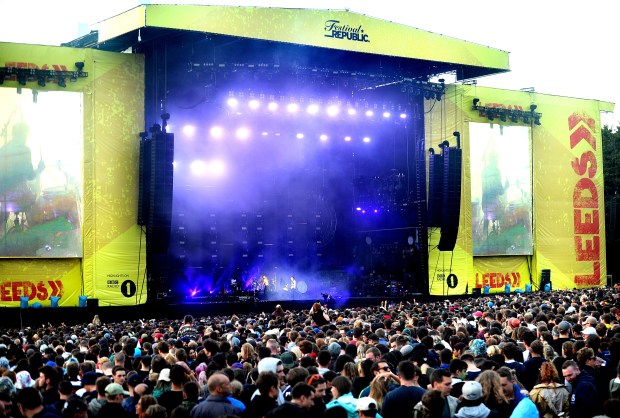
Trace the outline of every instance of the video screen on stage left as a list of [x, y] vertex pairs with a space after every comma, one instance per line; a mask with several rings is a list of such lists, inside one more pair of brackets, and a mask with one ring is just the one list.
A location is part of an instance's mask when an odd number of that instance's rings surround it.
[[82, 93], [68, 92], [36, 91], [28, 89], [0, 88], [0, 179], [0, 210], [2, 214], [0, 230], [0, 257], [15, 258], [73, 258], [82, 256], [82, 176], [83, 140]]
[[509, 126], [497, 124], [471, 122], [469, 126], [470, 148], [473, 256], [507, 255], [531, 255], [533, 251], [532, 228], [532, 195], [531, 172], [530, 128], [526, 126]]

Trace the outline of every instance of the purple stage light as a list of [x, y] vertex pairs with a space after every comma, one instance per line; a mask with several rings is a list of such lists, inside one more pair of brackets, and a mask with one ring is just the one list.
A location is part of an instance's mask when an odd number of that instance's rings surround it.
[[268, 110], [269, 110], [273, 112], [277, 110], [278, 108], [278, 104], [275, 102], [270, 102], [268, 105]]
[[248, 139], [250, 135], [250, 131], [249, 129], [245, 127], [242, 127], [237, 129], [235, 134], [238, 139], [243, 140]]
[[363, 140], [364, 143], [369, 143], [371, 142], [371, 138], [369, 137], [364, 137]]
[[407, 117], [408, 116], [404, 113], [401, 113], [400, 116], [401, 119], [406, 119]]
[[253, 99], [248, 102], [248, 107], [253, 110], [257, 110], [260, 106], [260, 102], [258, 100], [254, 99]]
[[210, 133], [211, 137], [218, 139], [222, 138], [223, 136], [224, 131], [222, 127], [220, 126], [214, 126], [210, 129]]
[[357, 207], [356, 209], [357, 211], [361, 211], [363, 209], [361, 207]]
[[198, 160], [194, 161], [190, 164], [190, 169], [193, 174], [198, 175], [202, 175], [206, 173], [207, 171], [207, 165], [204, 161]]
[[371, 110], [367, 110], [365, 113], [366, 116], [368, 117], [372, 117], [374, 114], [375, 113]]
[[236, 98], [232, 97], [227, 100], [227, 105], [230, 107], [234, 108], [238, 106], [238, 100]]
[[287, 111], [290, 113], [296, 113], [299, 109], [299, 105], [296, 103], [289, 103], [287, 106]]
[[390, 112], [386, 111], [384, 112], [383, 113], [383, 117], [387, 119], [388, 117], [389, 119], [391, 115]]
[[297, 139], [302, 139], [304, 138], [304, 134], [302, 133], [297, 133], [296, 136]]
[[374, 213], [377, 214], [378, 213], [378, 209], [374, 209]]
[[328, 140], [328, 136], [325, 134], [321, 134], [319, 138], [320, 138], [320, 140], [324, 142]]
[[348, 108], [347, 113], [351, 116], [355, 116], [357, 112], [356, 109], [352, 108]]
[[209, 174], [213, 175], [218, 177], [224, 174], [226, 167], [225, 163], [223, 161], [219, 160], [211, 160], [207, 165], [207, 167]]
[[319, 106], [316, 104], [310, 104], [307, 108], [307, 113], [313, 115], [317, 114], [319, 110]]
[[345, 136], [344, 139], [346, 142], [350, 142], [352, 140], [351, 136]]
[[196, 129], [195, 126], [191, 125], [185, 125], [182, 129], [183, 134], [189, 137], [193, 137], [195, 133]]
[[326, 111], [328, 116], [333, 117], [337, 116], [340, 110], [338, 106], [336, 105], [330, 105], [327, 109]]

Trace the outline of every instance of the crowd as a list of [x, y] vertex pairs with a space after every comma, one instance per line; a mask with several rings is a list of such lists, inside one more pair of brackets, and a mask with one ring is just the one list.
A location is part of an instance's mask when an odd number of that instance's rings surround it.
[[452, 417], [620, 417], [620, 299], [616, 289], [600, 289], [492, 295], [421, 303], [413, 301], [347, 309], [334, 309], [317, 302], [307, 311], [290, 311], [278, 305], [272, 313], [176, 319], [129, 320], [111, 324], [96, 316], [88, 324], [0, 330], [0, 417], [51, 418], [60, 417], [263, 418], [303, 418], [334, 417], [351, 418]]

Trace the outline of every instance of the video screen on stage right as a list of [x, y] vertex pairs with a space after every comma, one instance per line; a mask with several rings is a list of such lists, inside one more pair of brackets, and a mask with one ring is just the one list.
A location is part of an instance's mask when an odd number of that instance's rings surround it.
[[469, 126], [470, 152], [473, 256], [507, 255], [529, 255], [533, 254], [532, 225], [532, 170], [530, 140], [530, 128], [526, 126], [509, 126], [497, 124], [470, 122]]

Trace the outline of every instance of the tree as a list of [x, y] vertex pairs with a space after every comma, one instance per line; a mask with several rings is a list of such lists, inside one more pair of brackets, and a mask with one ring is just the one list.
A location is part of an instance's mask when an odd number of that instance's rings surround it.
[[620, 126], [613, 130], [609, 126], [604, 126], [602, 130], [602, 148], [604, 172], [604, 181], [606, 233], [607, 269], [610, 275], [620, 275], [620, 260], [614, 256], [620, 249], [620, 237], [618, 213], [620, 210]]

